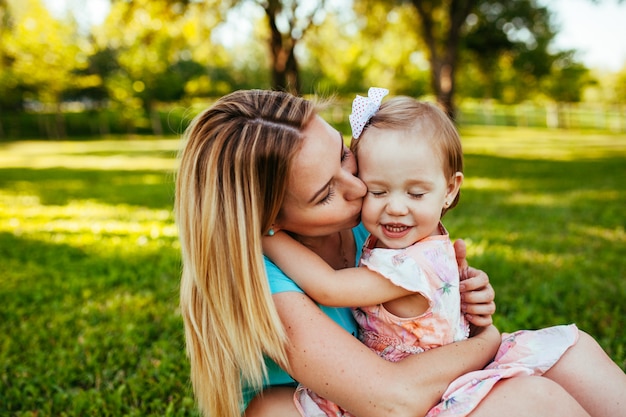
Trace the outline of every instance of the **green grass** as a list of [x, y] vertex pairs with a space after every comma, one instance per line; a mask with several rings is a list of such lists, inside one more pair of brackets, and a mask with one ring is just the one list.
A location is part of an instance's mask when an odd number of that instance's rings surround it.
[[0, 282], [0, 364], [0, 415], [133, 416], [179, 416], [195, 414], [183, 344], [182, 325], [178, 312], [179, 248], [171, 210], [173, 201], [173, 173], [178, 140], [125, 140], [119, 141], [61, 142], [14, 142], [0, 147], [0, 260], [3, 272]]
[[[173, 172], [179, 141], [170, 139], [146, 140], [127, 138], [122, 140], [55, 142], [41, 141], [0, 143], [0, 327], [0, 414], [24, 416], [120, 416], [172, 416], [195, 415], [183, 345], [182, 324], [178, 312], [179, 248], [171, 209], [173, 201]], [[495, 323], [504, 331], [573, 322], [596, 337], [617, 363], [626, 370], [625, 298], [626, 292], [626, 194], [623, 182], [626, 177], [626, 137], [603, 133], [479, 128], [462, 129], [466, 153], [466, 175], [460, 206], [446, 216], [445, 222], [453, 237], [468, 240], [471, 264], [487, 271], [497, 292], [498, 310]]]
[[494, 321], [504, 331], [573, 322], [596, 337], [611, 356], [622, 368], [626, 370], [626, 308], [623, 299], [626, 294], [626, 151], [626, 136], [608, 134], [522, 129], [467, 128], [462, 130], [466, 155], [466, 180], [462, 188], [460, 205], [443, 219], [453, 236], [468, 239], [470, 263], [488, 272], [497, 294], [498, 312]]

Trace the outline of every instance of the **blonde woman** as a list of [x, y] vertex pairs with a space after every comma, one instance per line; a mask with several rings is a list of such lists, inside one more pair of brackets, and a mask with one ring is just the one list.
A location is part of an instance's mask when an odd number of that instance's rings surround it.
[[[213, 417], [298, 415], [292, 400], [296, 380], [360, 417], [424, 415], [439, 399], [450, 382], [461, 375], [484, 367], [494, 355], [499, 343], [499, 332], [490, 323], [494, 311], [493, 292], [485, 275], [476, 271], [464, 282], [468, 321], [484, 326], [474, 337], [393, 363], [379, 357], [356, 339], [356, 326], [348, 308], [320, 308], [262, 255], [261, 237], [279, 229], [287, 231], [337, 269], [354, 266], [366, 231], [359, 225], [361, 203], [366, 190], [356, 175], [356, 164], [339, 133], [318, 116], [313, 103], [284, 93], [254, 90], [235, 92], [224, 97], [196, 118], [186, 133], [176, 185], [176, 218], [179, 229], [183, 264], [180, 299], [193, 388], [201, 413]], [[504, 382], [491, 394], [510, 398], [508, 405], [529, 415], [566, 416], [555, 403], [568, 400], [564, 390], [549, 380], [518, 379]], [[401, 295], [392, 283], [387, 290], [392, 297]], [[590, 352], [586, 360], [592, 362], [599, 356]]]

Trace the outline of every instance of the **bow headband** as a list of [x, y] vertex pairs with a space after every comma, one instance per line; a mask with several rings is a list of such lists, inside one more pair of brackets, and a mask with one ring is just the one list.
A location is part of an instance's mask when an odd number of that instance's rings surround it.
[[368, 97], [365, 97], [357, 95], [352, 104], [352, 114], [349, 115], [349, 119], [352, 131], [352, 135], [354, 139], [358, 139], [367, 123], [370, 119], [378, 110], [382, 101], [382, 98], [389, 93], [388, 89], [372, 87], [368, 91]]

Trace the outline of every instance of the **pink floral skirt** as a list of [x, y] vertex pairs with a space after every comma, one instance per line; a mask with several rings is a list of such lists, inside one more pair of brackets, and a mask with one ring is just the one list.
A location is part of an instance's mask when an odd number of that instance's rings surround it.
[[[556, 326], [538, 330], [521, 330], [510, 334], [502, 333], [502, 342], [493, 362], [483, 369], [466, 374], [458, 378], [451, 383], [443, 395], [441, 402], [431, 409], [426, 417], [441, 416], [439, 417], [466, 416], [471, 413], [486, 396], [497, 382], [503, 379], [519, 376], [541, 376], [554, 365], [568, 349], [577, 342], [579, 334], [577, 327], [572, 323], [571, 325]], [[298, 386], [294, 398], [295, 404], [303, 417], [348, 417], [353, 416], [335, 404], [320, 397], [304, 386]]]

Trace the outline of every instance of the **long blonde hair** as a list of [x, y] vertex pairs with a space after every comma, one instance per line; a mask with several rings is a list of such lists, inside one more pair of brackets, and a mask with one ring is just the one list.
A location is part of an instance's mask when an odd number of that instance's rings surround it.
[[235, 92], [221, 98], [211, 107], [196, 117], [185, 133], [176, 182], [175, 210], [180, 239], [183, 265], [180, 292], [180, 307], [184, 323], [187, 352], [190, 362], [192, 386], [200, 409], [205, 416], [224, 417], [241, 415], [242, 383], [260, 389], [267, 372], [263, 355], [270, 357], [285, 369], [289, 369], [285, 350], [286, 335], [272, 300], [263, 262], [261, 238], [270, 228], [282, 205], [290, 172], [291, 163], [302, 142], [303, 131], [315, 114], [314, 104], [286, 93], [258, 90]]
[[[435, 104], [424, 101], [419, 101], [411, 97], [399, 96], [382, 103], [379, 109], [369, 120], [364, 129], [361, 137], [365, 136], [366, 130], [371, 127], [381, 129], [406, 131], [413, 132], [419, 129], [421, 134], [426, 134], [431, 142], [435, 144], [442, 161], [446, 177], [451, 177], [457, 172], [463, 172], [463, 153], [461, 140], [457, 129], [452, 120]], [[353, 139], [351, 143], [352, 152], [358, 157], [358, 148], [363, 139]], [[460, 190], [449, 207], [443, 209], [442, 215], [457, 205], [460, 195]]]

